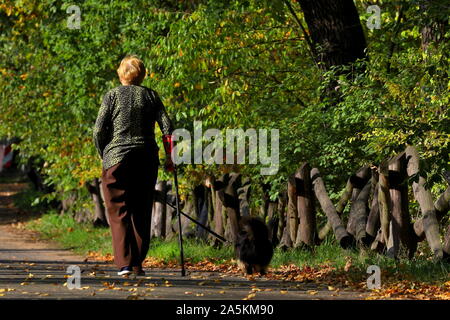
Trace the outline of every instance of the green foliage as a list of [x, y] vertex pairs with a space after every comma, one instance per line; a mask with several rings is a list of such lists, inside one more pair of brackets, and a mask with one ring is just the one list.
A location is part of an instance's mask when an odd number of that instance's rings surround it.
[[[177, 127], [192, 130], [194, 120], [203, 120], [203, 129], [252, 128], [280, 128], [280, 169], [277, 175], [264, 177], [259, 175], [260, 165], [240, 165], [239, 170], [251, 177], [256, 187], [262, 182], [272, 185], [270, 196], [274, 199], [300, 162], [306, 160], [320, 169], [325, 178], [329, 191], [334, 199], [349, 175], [364, 163], [377, 163], [403, 149], [407, 143], [416, 145], [427, 164], [431, 182], [442, 183], [432, 191], [439, 192], [443, 185], [438, 173], [449, 167], [450, 130], [449, 113], [449, 33], [444, 33], [444, 39], [431, 45], [428, 52], [422, 51], [420, 27], [425, 23], [442, 18], [442, 11], [432, 10], [424, 15], [415, 1], [382, 1], [381, 29], [366, 30], [368, 59], [346, 67], [349, 77], [342, 77], [340, 68], [324, 72], [318, 69], [311, 57], [303, 34], [281, 1], [253, 0], [215, 1], [211, 0], [183, 2], [169, 1], [149, 1], [87, 0], [79, 3], [81, 11], [81, 29], [67, 28], [67, 8], [73, 1], [51, 0], [3, 1], [0, 5], [0, 87], [0, 136], [18, 136], [22, 141], [16, 146], [24, 159], [37, 158], [44, 163], [43, 171], [57, 191], [86, 193], [83, 184], [100, 175], [100, 162], [92, 142], [92, 128], [102, 96], [107, 90], [119, 84], [115, 71], [121, 58], [132, 53], [139, 55], [146, 64], [149, 74], [143, 84], [158, 90]], [[184, 172], [181, 181], [184, 189], [195, 183], [205, 174], [218, 175], [227, 170], [226, 166], [208, 165], [189, 165], [181, 168]], [[339, 103], [330, 107], [322, 98], [323, 89], [338, 80]], [[368, 15], [365, 10], [369, 2], [359, 1], [358, 5], [363, 27]], [[293, 3], [299, 19], [303, 19], [299, 6]], [[404, 19], [398, 20], [400, 9]], [[161, 170], [159, 176], [169, 178]]]

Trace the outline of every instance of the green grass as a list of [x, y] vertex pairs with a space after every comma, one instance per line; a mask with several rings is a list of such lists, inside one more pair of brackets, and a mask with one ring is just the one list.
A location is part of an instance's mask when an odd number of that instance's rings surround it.
[[95, 251], [104, 254], [111, 253], [112, 251], [110, 241], [110, 232], [108, 228], [96, 228], [88, 224], [78, 223], [69, 215], [61, 215], [51, 211], [48, 213], [43, 215], [38, 219], [30, 221], [26, 225], [26, 229], [37, 231], [41, 234], [44, 239], [50, 239], [55, 241], [62, 245], [62, 247], [73, 250], [79, 254], [86, 254], [90, 251]]
[[[396, 261], [370, 251], [345, 250], [336, 245], [333, 241], [327, 240], [312, 251], [296, 249], [286, 251], [276, 250], [271, 265], [276, 268], [282, 265], [294, 264], [300, 267], [319, 267], [325, 264], [335, 267], [338, 272], [342, 271], [348, 260], [351, 259], [352, 269], [347, 275], [355, 280], [366, 279], [368, 276], [366, 272], [368, 266], [373, 265], [379, 266], [383, 273], [396, 280], [408, 280], [440, 283], [450, 278], [450, 264], [441, 262], [436, 263], [422, 256], [413, 259]], [[91, 225], [77, 223], [70, 215], [60, 215], [54, 212], [50, 212], [41, 216], [39, 219], [28, 222], [26, 228], [40, 232], [44, 238], [55, 240], [60, 243], [63, 247], [72, 249], [79, 254], [86, 254], [90, 251], [98, 252], [102, 254], [112, 253], [110, 232], [108, 228], [96, 228]], [[231, 247], [227, 246], [215, 248], [207, 243], [190, 239], [184, 239], [184, 252], [187, 260], [194, 263], [207, 259], [211, 259], [216, 263], [230, 262], [233, 257], [233, 251]], [[178, 261], [179, 256], [178, 240], [164, 241], [157, 239], [152, 239], [148, 256], [150, 256], [168, 261]]]

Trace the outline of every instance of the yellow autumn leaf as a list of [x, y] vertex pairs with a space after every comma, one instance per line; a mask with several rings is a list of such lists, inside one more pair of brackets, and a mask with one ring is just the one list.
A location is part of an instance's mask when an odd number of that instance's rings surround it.
[[253, 293], [251, 294], [250, 294], [245, 298], [242, 300], [248, 300], [252, 299], [257, 295]]

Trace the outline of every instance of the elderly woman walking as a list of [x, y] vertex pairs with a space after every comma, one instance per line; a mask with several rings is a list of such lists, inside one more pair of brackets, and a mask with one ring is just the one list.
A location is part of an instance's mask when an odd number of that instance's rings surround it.
[[158, 153], [158, 147], [155, 140], [154, 130], [156, 121], [163, 134], [163, 142], [166, 154], [166, 169], [173, 170], [173, 164], [170, 156], [172, 144], [172, 137], [173, 125], [165, 110], [164, 106], [156, 92], [146, 87], [140, 85], [146, 74], [143, 62], [135, 56], [127, 56], [121, 62], [117, 72], [122, 85], [108, 91], [104, 96], [94, 128], [94, 142], [102, 161], [102, 189], [109, 218], [114, 255], [114, 261], [119, 270], [118, 275], [125, 275], [132, 272], [138, 275], [144, 275], [142, 264], [149, 249], [150, 237], [150, 228], [154, 191], [159, 164]]

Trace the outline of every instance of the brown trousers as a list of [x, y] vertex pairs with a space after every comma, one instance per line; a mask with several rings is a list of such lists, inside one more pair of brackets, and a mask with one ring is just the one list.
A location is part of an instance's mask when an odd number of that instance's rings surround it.
[[150, 232], [153, 200], [159, 162], [157, 153], [148, 149], [142, 149], [138, 148], [129, 152], [121, 162], [108, 169], [102, 171], [102, 185], [112, 236], [112, 240], [115, 264], [119, 269], [126, 266], [135, 267], [140, 267], [146, 256], [149, 248], [150, 240]]

